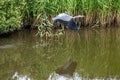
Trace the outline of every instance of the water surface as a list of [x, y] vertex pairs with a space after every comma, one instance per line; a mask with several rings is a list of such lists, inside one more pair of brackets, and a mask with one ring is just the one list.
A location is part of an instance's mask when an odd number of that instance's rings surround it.
[[71, 31], [66, 31], [65, 35], [62, 36], [58, 38], [44, 39], [35, 36], [36, 32], [37, 31], [28, 31], [28, 30], [17, 32], [16, 33], [9, 36], [8, 37], [0, 38], [0, 80], [10, 80], [15, 76], [13, 75], [18, 75], [22, 78], [27, 77], [28, 79], [35, 80], [45, 80], [59, 67], [63, 65], [70, 59], [76, 60], [77, 64], [76, 73], [81, 77], [89, 79], [96, 79], [94, 78], [103, 79], [110, 79], [108, 78], [116, 79], [120, 79], [120, 29], [118, 28], [112, 28], [110, 29], [105, 29], [97, 30], [89, 29], [81, 30], [77, 32]]

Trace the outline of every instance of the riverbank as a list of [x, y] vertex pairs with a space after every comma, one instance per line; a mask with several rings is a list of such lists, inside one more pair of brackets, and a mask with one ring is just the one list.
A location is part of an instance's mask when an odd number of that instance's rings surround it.
[[[52, 0], [42, 1], [37, 0], [31, 1], [21, 0], [23, 1], [17, 0], [19, 1], [13, 0], [3, 0], [1, 1], [0, 2], [0, 22], [0, 34], [4, 34], [3, 33], [19, 30], [18, 29], [22, 27], [20, 26], [25, 26], [30, 25], [32, 28], [37, 27], [44, 27], [44, 25], [41, 26], [41, 24], [43, 24], [50, 20], [51, 23], [51, 18], [59, 14], [60, 13], [66, 12], [73, 16], [78, 15], [84, 15], [85, 17], [82, 21], [82, 27], [109, 27], [114, 25], [116, 26], [120, 26], [120, 1], [116, 0], [117, 1], [109, 0], [91, 0], [93, 1], [85, 0], [79, 0], [81, 1], [75, 0], [65, 0], [67, 1], [61, 0], [56, 0], [50, 1]], [[78, 21], [81, 22], [81, 20]]]

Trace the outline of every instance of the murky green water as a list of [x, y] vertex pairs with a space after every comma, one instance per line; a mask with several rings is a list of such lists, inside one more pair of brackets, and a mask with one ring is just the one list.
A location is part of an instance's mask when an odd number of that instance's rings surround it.
[[36, 32], [32, 31], [21, 31], [12, 35], [8, 37], [2, 38], [0, 38], [0, 80], [11, 80], [13, 76], [16, 72], [20, 75], [27, 76], [34, 80], [46, 80], [49, 76], [52, 73], [59, 67], [65, 64], [69, 59], [73, 59], [77, 62], [77, 66], [76, 71], [81, 77], [94, 78], [105, 78], [103, 79], [110, 78], [114, 78], [119, 79], [120, 77], [120, 29], [116, 28], [118, 29], [112, 28], [114, 29], [94, 30], [89, 30], [91, 29], [85, 30], [81, 30], [78, 32], [68, 31], [67, 30], [65, 35], [60, 38], [45, 40], [35, 36]]

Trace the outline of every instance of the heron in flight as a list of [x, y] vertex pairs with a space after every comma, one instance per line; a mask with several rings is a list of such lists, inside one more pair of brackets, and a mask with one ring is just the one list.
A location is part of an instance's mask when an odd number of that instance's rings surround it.
[[[55, 22], [59, 22], [65, 26], [68, 26], [69, 29], [74, 30], [78, 30], [78, 27], [74, 20], [76, 18], [85, 17], [81, 15], [80, 15], [72, 17], [72, 16], [66, 13], [62, 13], [53, 18], [51, 19]], [[55, 28], [55, 25], [54, 26]]]

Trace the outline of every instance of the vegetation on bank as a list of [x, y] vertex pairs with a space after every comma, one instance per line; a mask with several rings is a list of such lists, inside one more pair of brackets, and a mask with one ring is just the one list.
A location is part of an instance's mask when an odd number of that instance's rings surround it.
[[65, 12], [66, 12], [72, 15], [76, 15], [81, 14], [85, 16], [84, 20], [83, 21], [83, 26], [92, 26], [96, 25], [101, 26], [110, 26], [113, 24], [118, 24], [119, 26], [120, 20], [120, 0], [0, 0], [0, 33], [10, 31], [17, 29], [21, 27], [30, 26], [33, 28], [37, 26], [40, 30], [40, 27], [44, 27], [44, 25], [41, 26], [41, 24], [45, 24], [47, 25], [46, 21], [41, 21], [41, 19], [46, 19], [46, 17], [48, 17], [47, 19], [49, 19], [51, 23], [51, 17], [55, 16], [60, 13]]

